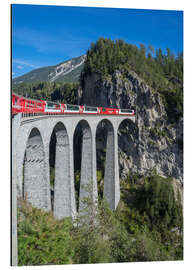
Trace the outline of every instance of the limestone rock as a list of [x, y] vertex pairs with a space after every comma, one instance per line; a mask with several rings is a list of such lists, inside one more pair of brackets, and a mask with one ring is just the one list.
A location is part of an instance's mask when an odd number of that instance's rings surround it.
[[110, 77], [105, 79], [96, 73], [89, 75], [84, 78], [84, 86], [82, 94], [82, 103], [93, 106], [115, 107], [122, 108], [134, 108], [136, 113], [136, 123], [123, 123], [119, 129], [119, 153], [120, 173], [122, 179], [129, 173], [137, 173], [141, 175], [150, 175], [155, 168], [159, 175], [172, 177], [182, 183], [183, 181], [183, 118], [174, 124], [168, 122], [165, 108], [160, 95], [145, 83], [135, 72], [131, 71], [125, 72], [118, 70]]

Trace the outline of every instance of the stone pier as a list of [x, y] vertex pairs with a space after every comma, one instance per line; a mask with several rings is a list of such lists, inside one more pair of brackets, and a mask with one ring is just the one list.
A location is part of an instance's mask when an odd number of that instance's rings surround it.
[[[17, 265], [17, 220], [16, 216], [17, 210], [17, 197], [23, 197], [35, 207], [42, 209], [46, 211], [51, 211], [50, 173], [49, 162], [49, 146], [53, 131], [56, 137], [55, 173], [53, 213], [57, 220], [67, 217], [76, 217], [78, 212], [84, 209], [83, 199], [89, 196], [97, 208], [98, 195], [97, 190], [96, 165], [96, 134], [97, 128], [100, 122], [104, 121], [107, 128], [107, 136], [106, 159], [104, 182], [104, 197], [112, 210], [115, 210], [120, 200], [119, 171], [118, 158], [118, 128], [121, 122], [128, 119], [134, 122], [136, 118], [120, 115], [48, 115], [24, 117], [19, 113], [12, 121], [12, 203], [12, 223], [12, 265]], [[82, 145], [81, 173], [79, 202], [79, 209], [76, 209], [75, 198], [74, 173], [73, 139], [76, 127], [80, 124], [83, 132]]]

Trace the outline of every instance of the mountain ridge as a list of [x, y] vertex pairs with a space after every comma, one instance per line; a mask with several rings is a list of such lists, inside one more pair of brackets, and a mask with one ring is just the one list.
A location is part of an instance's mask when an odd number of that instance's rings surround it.
[[17, 85], [21, 83], [30, 83], [40, 81], [48, 81], [53, 82], [57, 81], [68, 82], [78, 82], [80, 74], [83, 68], [85, 60], [86, 60], [86, 54], [70, 59], [53, 66], [48, 66], [35, 69], [21, 76], [17, 77], [13, 79], [13, 85]]

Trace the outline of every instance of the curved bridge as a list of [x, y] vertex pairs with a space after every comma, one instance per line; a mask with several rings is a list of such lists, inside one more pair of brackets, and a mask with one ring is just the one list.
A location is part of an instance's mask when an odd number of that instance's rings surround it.
[[108, 131], [107, 135], [106, 162], [104, 180], [104, 197], [112, 210], [115, 210], [120, 198], [118, 155], [118, 141], [117, 134], [119, 126], [123, 120], [128, 119], [135, 121], [134, 117], [123, 116], [79, 115], [63, 115], [23, 117], [20, 113], [14, 120], [12, 133], [13, 143], [13, 163], [14, 167], [13, 176], [17, 184], [18, 195], [27, 199], [34, 206], [49, 211], [51, 210], [50, 184], [49, 165], [49, 147], [53, 130], [56, 135], [55, 177], [54, 198], [54, 216], [59, 219], [69, 216], [73, 217], [77, 211], [75, 205], [74, 176], [73, 138], [76, 127], [80, 124], [83, 132], [82, 147], [82, 154], [80, 187], [80, 191], [79, 200], [80, 198], [79, 211], [83, 206], [81, 202], [83, 197], [85, 197], [87, 192], [84, 187], [88, 185], [92, 185], [92, 201], [97, 201], [96, 155], [96, 132], [98, 125], [102, 122], [106, 124]]
[[[57, 219], [61, 219], [65, 217], [75, 217], [78, 211], [81, 211], [84, 207], [82, 199], [88, 195], [88, 191], [85, 187], [89, 185], [92, 201], [97, 204], [98, 193], [97, 192], [96, 159], [96, 132], [100, 123], [104, 123], [107, 128], [107, 135], [106, 156], [104, 180], [104, 197], [112, 210], [115, 210], [120, 199], [119, 170], [118, 159], [118, 129], [122, 121], [128, 119], [134, 122], [135, 116], [105, 115], [48, 115], [25, 117], [20, 113], [14, 117], [12, 127], [12, 219], [13, 223], [12, 230], [13, 234], [17, 232], [16, 223], [17, 197], [22, 197], [28, 200], [33, 206], [51, 212], [50, 172], [49, 159], [49, 150], [52, 133], [55, 132], [56, 138], [55, 169], [54, 199], [53, 210], [53, 214]], [[81, 125], [83, 134], [82, 143], [81, 175], [80, 180], [79, 209], [76, 210], [74, 180], [74, 169], [73, 138], [77, 125]]]

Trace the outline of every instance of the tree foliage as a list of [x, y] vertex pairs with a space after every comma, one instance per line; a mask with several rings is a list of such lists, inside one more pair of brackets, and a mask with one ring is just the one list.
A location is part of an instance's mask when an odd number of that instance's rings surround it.
[[20, 201], [20, 206], [18, 209], [18, 265], [35, 265], [64, 264], [71, 263], [71, 258], [73, 255], [73, 250], [71, 246], [72, 239], [69, 233], [70, 229], [72, 225], [70, 220], [66, 219], [62, 221], [56, 221], [50, 213], [46, 213], [38, 209], [32, 207], [24, 201]]
[[27, 97], [34, 99], [40, 99], [57, 102], [71, 104], [77, 104], [78, 102], [78, 95], [79, 83], [72, 83], [52, 82], [54, 83], [48, 82], [36, 82], [32, 83], [22, 83], [15, 86], [14, 85], [13, 91], [17, 93], [22, 96]]
[[111, 211], [104, 199], [100, 199], [97, 211], [96, 206], [92, 200], [92, 196], [84, 199], [85, 207], [73, 222], [67, 218], [60, 221], [56, 221], [51, 214], [34, 208], [24, 202], [20, 206], [18, 210], [18, 231], [19, 265], [65, 264], [68, 263], [90, 263], [123, 262], [155, 261], [174, 260], [183, 260], [183, 235], [182, 228], [183, 224], [182, 211], [180, 200], [175, 198], [171, 179], [163, 178], [154, 174], [151, 177], [143, 179], [143, 184], [138, 185], [139, 179], [137, 176], [131, 176], [125, 181], [129, 181], [128, 185], [121, 183], [121, 199], [115, 212]]
[[175, 56], [168, 47], [166, 55], [165, 53], [164, 55], [161, 49], [155, 50], [151, 45], [146, 49], [144, 45], [140, 43], [140, 49], [135, 45], [128, 44], [122, 40], [113, 40], [101, 37], [96, 43], [92, 43], [87, 53], [87, 59], [81, 74], [80, 81], [83, 89], [84, 87], [84, 80], [86, 76], [94, 72], [101, 74], [101, 76], [105, 78], [109, 76], [112, 76], [115, 70], [121, 70], [127, 77], [127, 71], [134, 71], [151, 86], [154, 90], [159, 92], [162, 96], [164, 100], [168, 114], [168, 116], [174, 120], [180, 116], [182, 116], [183, 110], [183, 55], [181, 53]]

